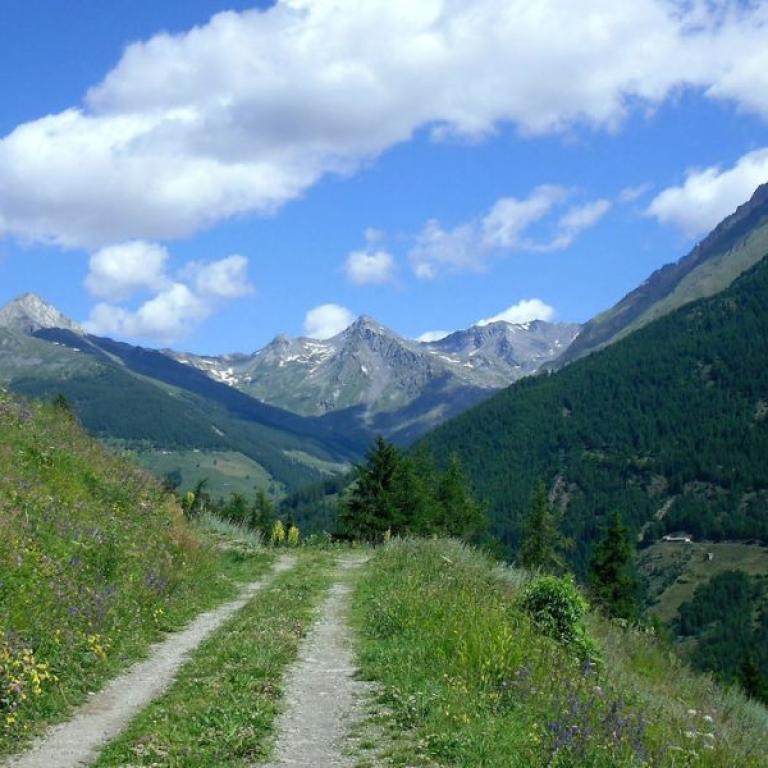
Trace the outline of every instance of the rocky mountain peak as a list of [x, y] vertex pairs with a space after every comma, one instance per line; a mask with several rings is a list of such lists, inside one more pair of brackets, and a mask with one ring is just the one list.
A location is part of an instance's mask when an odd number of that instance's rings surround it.
[[373, 318], [367, 315], [360, 315], [342, 334], [347, 336], [371, 334], [386, 335], [392, 335], [394, 334]]
[[84, 332], [80, 326], [62, 313], [55, 307], [34, 293], [25, 293], [10, 302], [0, 310], [0, 327], [23, 333], [30, 334], [42, 329], [58, 328], [80, 333]]

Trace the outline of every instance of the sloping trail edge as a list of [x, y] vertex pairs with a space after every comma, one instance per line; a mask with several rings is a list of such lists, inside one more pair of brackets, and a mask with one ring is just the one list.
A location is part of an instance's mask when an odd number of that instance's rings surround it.
[[77, 768], [88, 765], [94, 761], [103, 747], [123, 730], [133, 717], [168, 688], [190, 653], [227, 620], [247, 604], [272, 576], [290, 570], [295, 565], [296, 557], [284, 556], [277, 560], [269, 576], [264, 579], [247, 584], [237, 598], [199, 615], [185, 628], [151, 647], [147, 659], [136, 664], [109, 682], [76, 711], [71, 719], [55, 726], [33, 743], [29, 750], [0, 762], [1, 768]]

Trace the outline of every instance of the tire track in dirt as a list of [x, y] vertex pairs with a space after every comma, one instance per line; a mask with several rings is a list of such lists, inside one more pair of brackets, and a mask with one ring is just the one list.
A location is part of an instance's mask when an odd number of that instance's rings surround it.
[[[269, 579], [249, 583], [235, 599], [199, 615], [184, 629], [171, 635], [151, 648], [147, 659], [134, 665], [108, 683], [77, 710], [71, 719], [54, 727], [32, 744], [29, 750], [0, 763], [5, 768], [77, 768], [88, 765], [95, 760], [103, 747], [123, 730], [133, 717], [168, 688], [189, 654], [226, 621], [249, 602]], [[270, 576], [289, 570], [295, 563], [295, 557], [285, 556], [276, 561]]]
[[[351, 768], [356, 761], [345, 753], [346, 740], [352, 727], [363, 717], [361, 699], [369, 686], [354, 679], [355, 667], [350, 630], [345, 615], [351, 587], [345, 579], [332, 586], [320, 612], [320, 617], [302, 644], [297, 661], [288, 675], [285, 693], [286, 709], [278, 719], [276, 726], [277, 737], [274, 760], [262, 768]], [[344, 570], [354, 569], [365, 561], [361, 558], [345, 558], [339, 565]]]

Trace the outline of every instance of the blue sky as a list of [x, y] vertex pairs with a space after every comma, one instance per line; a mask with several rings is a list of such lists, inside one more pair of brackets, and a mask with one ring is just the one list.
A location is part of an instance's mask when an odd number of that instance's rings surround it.
[[553, 0], [539, 5], [508, 0], [388, 0], [286, 0], [276, 5], [196, 0], [108, 4], [97, 0], [4, 0], [0, 16], [0, 304], [27, 290], [39, 293], [97, 333], [207, 353], [256, 349], [278, 333], [327, 335], [364, 312], [407, 336], [459, 328], [490, 318], [585, 321], [632, 289], [654, 269], [682, 255], [768, 177], [768, 2], [669, 3], [664, 0], [638, 0], [622, 10], [607, 0]]

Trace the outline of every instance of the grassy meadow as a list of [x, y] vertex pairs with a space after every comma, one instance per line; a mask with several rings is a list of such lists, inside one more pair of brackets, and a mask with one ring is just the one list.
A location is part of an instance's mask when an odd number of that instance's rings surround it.
[[705, 542], [681, 543], [661, 541], [640, 551], [638, 558], [638, 567], [647, 580], [650, 604], [649, 610], [666, 623], [674, 619], [681, 605], [692, 599], [697, 588], [724, 571], [739, 570], [751, 575], [768, 574], [768, 547], [740, 542]]
[[387, 759], [397, 766], [430, 765], [494, 768], [550, 766], [561, 768], [613, 768], [620, 766], [715, 766], [724, 768], [768, 765], [768, 712], [735, 691], [721, 689], [705, 676], [693, 674], [662, 642], [646, 632], [624, 627], [591, 613], [584, 619], [592, 653], [584, 656], [579, 647], [552, 640], [520, 605], [530, 575], [500, 567], [480, 553], [453, 541], [392, 541], [365, 568], [355, 593], [353, 618], [359, 634], [359, 654], [364, 677], [379, 682], [380, 726], [390, 733], [405, 731], [411, 737], [393, 740]]
[[22, 402], [0, 391], [0, 680], [0, 754], [14, 751], [44, 724], [60, 719], [120, 669], [147, 652], [148, 646], [165, 632], [180, 627], [200, 611], [237, 592], [237, 583], [266, 571], [273, 557], [264, 551], [218, 548], [206, 544], [188, 527], [174, 498], [162, 492], [155, 479], [126, 461], [110, 455], [94, 440], [86, 436], [66, 408]]

